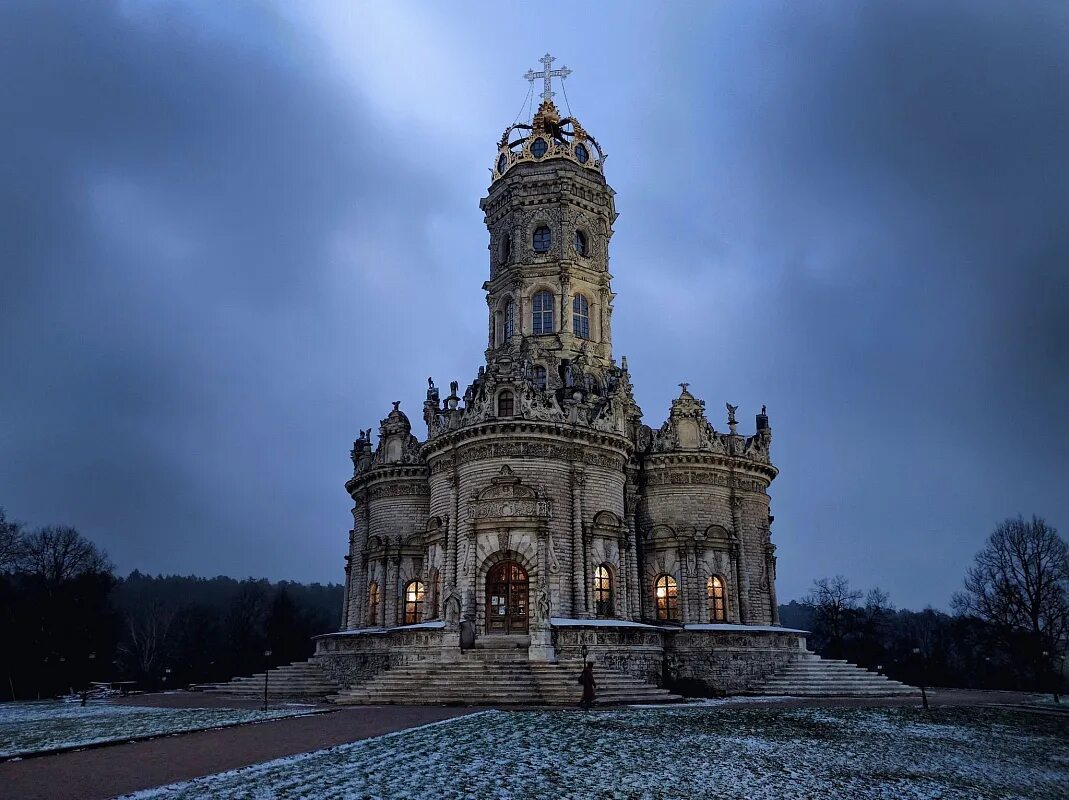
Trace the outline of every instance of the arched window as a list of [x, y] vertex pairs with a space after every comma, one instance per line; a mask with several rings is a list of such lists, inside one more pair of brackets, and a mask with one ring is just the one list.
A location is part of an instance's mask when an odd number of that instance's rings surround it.
[[587, 299], [582, 294], [576, 294], [573, 299], [573, 331], [576, 336], [585, 339], [589, 339], [589, 305]]
[[531, 377], [533, 385], [540, 390], [545, 390], [548, 384], [547, 379], [547, 371], [545, 367], [540, 365], [534, 365], [531, 370]]
[[504, 311], [503, 335], [504, 343], [506, 343], [511, 339], [515, 332], [515, 305], [514, 301], [510, 299], [506, 303]]
[[379, 615], [380, 605], [380, 592], [378, 584], [373, 581], [369, 583], [368, 590], [367, 625], [373, 627], [379, 625], [380, 621]]
[[587, 239], [585, 233], [580, 230], [576, 230], [575, 233], [574, 244], [576, 252], [580, 257], [587, 257]]
[[511, 256], [512, 244], [510, 235], [506, 234], [502, 239], [500, 255], [501, 257], [501, 263], [505, 264], [509, 263]]
[[536, 293], [533, 298], [532, 309], [532, 329], [534, 335], [544, 335], [554, 333], [554, 294], [544, 290]]
[[594, 587], [595, 611], [596, 617], [614, 617], [614, 601], [611, 569], [606, 565], [602, 564], [597, 567], [594, 574]]
[[514, 415], [514, 398], [513, 393], [509, 390], [503, 390], [498, 396], [498, 417], [510, 417]]
[[709, 577], [707, 581], [707, 597], [710, 622], [726, 622], [726, 608], [724, 584], [721, 578], [715, 575]]
[[679, 615], [678, 602], [678, 591], [676, 579], [670, 575], [662, 574], [656, 578], [655, 587], [656, 617], [658, 620], [671, 621], [678, 620]]
[[550, 230], [548, 226], [542, 225], [535, 228], [533, 235], [533, 249], [537, 252], [545, 252], [550, 249], [551, 239]]
[[422, 615], [425, 597], [425, 588], [423, 583], [419, 581], [411, 581], [405, 585], [404, 594], [404, 607], [403, 624], [409, 625], [418, 623], [422, 621]]

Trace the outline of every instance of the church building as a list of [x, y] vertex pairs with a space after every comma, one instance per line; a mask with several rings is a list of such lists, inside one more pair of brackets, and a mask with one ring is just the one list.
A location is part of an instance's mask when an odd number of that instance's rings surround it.
[[387, 670], [456, 662], [493, 653], [533, 664], [569, 664], [584, 660], [655, 685], [686, 683], [724, 692], [748, 690], [805, 653], [804, 632], [779, 627], [769, 488], [778, 474], [771, 457], [772, 429], [764, 407], [752, 416], [753, 428], [737, 420], [736, 407], [726, 404], [716, 422], [685, 382], [662, 423], [647, 424], [635, 399], [627, 359], [614, 354], [610, 242], [617, 217], [601, 144], [574, 116], [564, 116], [553, 101], [552, 78], [569, 74], [544, 57], [544, 70], [525, 77], [543, 82], [542, 101], [530, 122], [508, 126], [497, 143], [490, 186], [481, 203], [488, 236], [488, 278], [483, 284], [488, 322], [485, 358], [466, 385], [428, 383], [418, 428], [396, 402], [376, 432], [362, 430], [352, 449], [353, 475], [345, 486], [354, 506], [345, 565], [345, 595], [341, 631], [318, 638], [316, 659], [344, 686], [361, 686]]

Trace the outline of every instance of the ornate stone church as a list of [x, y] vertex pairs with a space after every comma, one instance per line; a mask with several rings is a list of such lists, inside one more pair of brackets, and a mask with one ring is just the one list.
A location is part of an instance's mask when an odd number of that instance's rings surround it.
[[745, 691], [805, 652], [804, 632], [779, 628], [769, 488], [778, 473], [771, 460], [772, 428], [763, 407], [747, 431], [729, 404], [716, 424], [686, 383], [661, 424], [648, 425], [635, 401], [627, 360], [613, 354], [613, 300], [608, 250], [617, 216], [601, 144], [574, 116], [564, 116], [554, 103], [551, 79], [568, 75], [545, 57], [543, 71], [525, 77], [544, 81], [541, 104], [528, 123], [510, 125], [498, 139], [490, 186], [480, 204], [488, 232], [487, 333], [485, 360], [463, 388], [456, 380], [441, 389], [429, 378], [418, 431], [397, 402], [376, 432], [362, 430], [352, 449], [353, 474], [345, 487], [353, 503], [341, 631], [317, 639], [317, 660], [346, 686], [358, 686], [385, 670], [457, 661], [480, 654], [507, 652], [512, 659], [549, 663], [587, 659], [655, 685], [694, 680], [715, 691]]

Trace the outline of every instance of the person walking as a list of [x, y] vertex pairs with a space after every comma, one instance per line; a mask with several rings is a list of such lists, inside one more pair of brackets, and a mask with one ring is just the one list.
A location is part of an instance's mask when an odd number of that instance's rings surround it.
[[597, 685], [593, 673], [593, 662], [587, 662], [578, 680], [579, 684], [583, 686], [583, 691], [580, 703], [580, 707], [588, 712], [595, 699], [595, 689]]

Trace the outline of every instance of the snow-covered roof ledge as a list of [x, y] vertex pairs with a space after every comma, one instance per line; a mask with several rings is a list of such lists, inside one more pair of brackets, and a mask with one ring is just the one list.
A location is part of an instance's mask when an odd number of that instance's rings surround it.
[[391, 633], [392, 632], [423, 629], [441, 629], [445, 628], [446, 622], [439, 620], [389, 628], [380, 627], [346, 630], [323, 634], [313, 637], [314, 639], [336, 637], [346, 637], [362, 635]]
[[746, 632], [766, 632], [796, 634], [809, 634], [809, 631], [778, 626], [770, 626], [735, 624], [721, 623], [690, 623], [683, 626], [684, 630], [693, 631], [707, 631]]
[[549, 619], [553, 627], [622, 627], [655, 630], [673, 630], [678, 629], [619, 619], [580, 619], [553, 617]]

